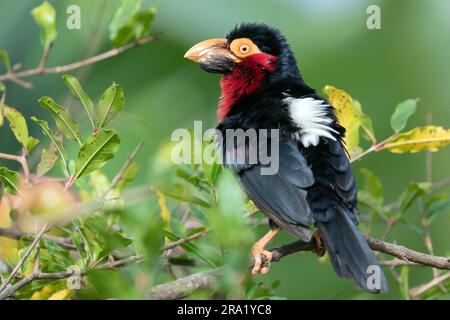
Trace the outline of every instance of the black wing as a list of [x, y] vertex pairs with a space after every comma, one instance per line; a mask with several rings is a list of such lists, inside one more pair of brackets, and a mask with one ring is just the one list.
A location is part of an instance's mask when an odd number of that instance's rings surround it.
[[[304, 228], [314, 223], [311, 210], [307, 200], [307, 189], [311, 187], [314, 183], [314, 177], [312, 172], [305, 159], [299, 149], [298, 142], [283, 135], [279, 140], [279, 158], [274, 157], [273, 161], [278, 161], [278, 170], [275, 174], [265, 175], [262, 170], [268, 166], [261, 163], [240, 165], [229, 162], [225, 164], [237, 172], [242, 185], [248, 195], [262, 211], [266, 213], [276, 224], [297, 236], [304, 241], [309, 241], [311, 234], [308, 230]], [[241, 148], [245, 148], [245, 150], [252, 150], [253, 146], [239, 146], [228, 152], [235, 152]], [[275, 166], [273, 162], [268, 165]], [[259, 145], [261, 149], [261, 140]]]

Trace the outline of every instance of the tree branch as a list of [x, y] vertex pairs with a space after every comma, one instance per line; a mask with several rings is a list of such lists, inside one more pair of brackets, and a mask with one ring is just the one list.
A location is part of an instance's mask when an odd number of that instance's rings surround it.
[[[164, 284], [159, 285], [152, 288], [149, 294], [150, 299], [180, 299], [188, 296], [197, 290], [203, 288], [210, 290], [216, 290], [218, 283], [218, 279], [221, 269], [219, 268], [211, 271], [203, 272], [195, 274]], [[370, 237], [366, 237], [368, 243], [372, 250], [378, 251], [395, 257], [404, 263], [410, 265], [422, 265], [429, 266], [441, 269], [450, 269], [450, 258], [433, 256], [412, 250], [402, 246], [389, 243], [376, 239]], [[316, 248], [316, 239], [313, 237], [310, 242], [297, 241], [272, 249], [272, 262], [277, 262], [286, 256], [297, 252], [308, 251], [314, 251]], [[441, 283], [450, 276], [447, 274], [444, 280], [438, 279]], [[264, 263], [268, 263], [266, 259], [263, 259]], [[393, 260], [398, 264], [397, 259]], [[428, 284], [427, 289], [432, 285]], [[253, 266], [253, 259], [251, 263]]]
[[450, 257], [436, 256], [415, 251], [400, 245], [393, 244], [377, 239], [369, 237], [366, 237], [368, 243], [372, 250], [384, 253], [395, 257], [401, 260], [411, 262], [422, 265], [433, 267], [439, 269], [446, 269], [450, 270]]
[[436, 286], [440, 286], [441, 285], [450, 278], [450, 272], [448, 272], [440, 276], [436, 277], [431, 280], [431, 281], [427, 283], [414, 288], [409, 291], [410, 296], [414, 299], [418, 297], [430, 289]]
[[158, 285], [152, 288], [149, 294], [149, 298], [153, 300], [174, 300], [181, 299], [188, 296], [199, 289], [207, 289], [213, 292], [217, 290], [218, 286], [218, 279], [222, 268], [212, 270], [190, 275], [165, 284]]
[[139, 152], [142, 147], [144, 143], [145, 142], [140, 142], [130, 155], [128, 157], [126, 161], [122, 167], [119, 171], [114, 177], [112, 181], [105, 192], [102, 195], [100, 199], [105, 199], [108, 195], [118, 184], [124, 177], [124, 175], [126, 171], [130, 166]]
[[[34, 234], [29, 232], [25, 232], [17, 229], [11, 228], [0, 228], [0, 237], [4, 237], [18, 240], [24, 238], [30, 238], [34, 236]], [[73, 250], [77, 249], [76, 248], [75, 246], [69, 238], [60, 237], [48, 235], [44, 235], [42, 238], [53, 242], [66, 249]]]
[[[188, 296], [197, 290], [202, 288], [214, 291], [218, 288], [218, 278], [221, 272], [221, 268], [216, 269], [198, 273], [167, 283], [158, 285], [152, 288], [149, 293], [149, 299], [180, 299]], [[387, 266], [411, 265], [418, 266], [422, 265], [442, 269], [450, 269], [450, 257], [445, 257], [435, 256], [415, 251], [400, 245], [393, 244], [374, 238], [366, 237], [368, 243], [372, 250], [381, 252], [396, 257], [390, 262], [384, 264]], [[48, 273], [36, 272], [32, 275], [25, 277], [13, 285], [8, 287], [0, 293], [0, 300], [10, 297], [18, 290], [22, 287], [36, 280], [49, 279], [64, 279], [71, 276], [73, 272], [63, 271], [62, 272]], [[313, 237], [310, 242], [297, 241], [272, 249], [272, 262], [279, 262], [283, 257], [297, 252], [310, 251], [316, 250], [316, 239]], [[137, 255], [98, 265], [93, 269], [110, 269], [122, 267], [137, 262], [142, 261], [145, 257], [141, 255]], [[181, 239], [165, 246], [162, 251], [168, 250], [185, 243], [201, 237], [208, 233], [206, 230], [192, 236]], [[423, 288], [415, 290], [414, 294], [417, 294], [443, 282], [448, 279], [449, 275], [445, 275], [423, 286]], [[267, 259], [263, 258], [263, 262], [267, 264]], [[83, 270], [82, 275], [86, 274], [87, 270]], [[250, 264], [253, 265], [253, 259]]]
[[[0, 81], [10, 81], [14, 82], [23, 81], [19, 79], [42, 74], [54, 74], [72, 71], [116, 56], [124, 52], [153, 41], [158, 38], [158, 35], [150, 35], [123, 46], [116, 48], [110, 50], [83, 60], [68, 64], [54, 67], [45, 67], [45, 63], [48, 56], [45, 58], [45, 51], [39, 67], [19, 72], [10, 72], [0, 75]], [[25, 85], [25, 87], [29, 87], [29, 85]]]
[[3, 282], [0, 287], [0, 294], [5, 290], [10, 282], [15, 276], [34, 249], [38, 244], [44, 233], [48, 231], [48, 225], [44, 225], [39, 231], [28, 249], [19, 261], [13, 270]]

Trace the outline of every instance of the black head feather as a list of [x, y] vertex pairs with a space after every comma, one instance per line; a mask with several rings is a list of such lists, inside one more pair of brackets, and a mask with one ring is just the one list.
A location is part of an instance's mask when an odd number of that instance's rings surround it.
[[259, 48], [262, 51], [277, 57], [277, 69], [271, 78], [271, 82], [277, 82], [281, 80], [294, 80], [303, 82], [297, 66], [296, 60], [285, 37], [281, 33], [279, 29], [268, 26], [264, 24], [252, 23], [243, 23], [236, 26], [227, 36], [228, 43], [231, 43], [234, 39], [243, 38], [250, 38]]

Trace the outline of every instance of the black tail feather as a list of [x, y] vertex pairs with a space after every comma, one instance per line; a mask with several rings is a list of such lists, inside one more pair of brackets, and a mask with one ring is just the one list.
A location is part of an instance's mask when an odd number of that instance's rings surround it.
[[[330, 257], [334, 270], [339, 276], [353, 279], [356, 285], [361, 288], [373, 293], [388, 292], [388, 287], [387, 282], [384, 274], [375, 256], [357, 227], [353, 221], [349, 218], [350, 214], [346, 208], [337, 205], [327, 209], [333, 211], [326, 214], [332, 218], [325, 222], [317, 221], [317, 225]], [[374, 279], [377, 275], [379, 275], [379, 279]]]

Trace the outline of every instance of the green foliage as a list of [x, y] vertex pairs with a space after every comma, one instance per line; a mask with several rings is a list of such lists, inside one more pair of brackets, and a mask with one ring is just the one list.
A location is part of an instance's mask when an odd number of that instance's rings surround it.
[[[80, 132], [77, 114], [71, 114], [66, 106], [58, 104], [51, 97], [42, 97], [39, 101], [55, 120], [56, 127], [35, 117], [30, 118], [41, 128], [48, 141], [44, 149], [34, 148], [38, 141], [29, 136], [27, 124], [22, 115], [10, 107], [0, 105], [0, 127], [5, 115], [16, 138], [31, 156], [28, 160], [41, 159], [35, 170], [36, 176], [20, 177], [19, 173], [4, 167], [0, 167], [0, 180], [5, 188], [0, 188], [0, 201], [10, 196], [2, 194], [4, 189], [11, 194], [21, 194], [20, 180], [24, 179], [26, 187], [37, 188], [48, 181], [64, 186], [64, 204], [71, 214], [61, 211], [55, 227], [40, 244], [40, 259], [42, 272], [60, 272], [79, 265], [86, 273], [82, 282], [82, 290], [71, 291], [66, 288], [64, 281], [50, 280], [35, 281], [17, 292], [16, 299], [36, 299], [99, 298], [128, 299], [147, 298], [150, 285], [172, 281], [170, 269], [183, 276], [220, 267], [220, 289], [216, 296], [208, 292], [195, 293], [191, 298], [210, 298], [283, 299], [275, 294], [280, 284], [280, 280], [256, 282], [248, 276], [249, 253], [257, 229], [252, 224], [263, 216], [246, 198], [233, 176], [218, 163], [174, 166], [166, 156], [171, 145], [163, 145], [160, 153], [150, 160], [162, 173], [159, 179], [152, 177], [151, 188], [147, 185], [136, 188], [128, 188], [138, 173], [138, 166], [133, 163], [112, 179], [100, 170], [116, 155], [121, 140], [116, 132], [107, 128], [123, 109], [124, 93], [121, 86], [114, 83], [104, 92], [96, 106], [75, 76], [65, 75], [63, 79], [68, 88], [79, 100], [89, 119], [94, 131]], [[410, 132], [402, 132], [416, 108], [416, 100], [409, 99], [397, 106], [390, 122], [395, 133], [384, 142], [377, 143], [372, 122], [358, 101], [342, 90], [329, 86], [325, 90], [338, 114], [340, 122], [347, 128], [347, 148], [352, 156], [359, 156], [369, 142], [373, 151], [410, 152], [425, 150], [436, 151], [450, 142], [449, 129], [433, 126], [413, 128]], [[436, 194], [429, 183], [411, 182], [395, 194], [384, 194], [383, 181], [369, 169], [361, 169], [362, 180], [358, 198], [361, 215], [361, 228], [376, 236], [385, 223], [401, 223], [420, 235], [424, 232], [415, 220], [416, 204], [423, 204], [423, 213], [431, 226], [450, 210], [450, 202], [445, 194]], [[141, 10], [141, 0], [124, 0], [114, 15], [110, 25], [110, 41], [117, 47], [137, 40], [150, 33], [155, 13], [155, 8]], [[33, 15], [41, 30], [41, 43], [48, 49], [56, 38], [56, 12], [49, 2], [45, 2], [33, 10]], [[396, 294], [400, 290], [402, 298], [409, 299], [416, 270], [412, 267], [406, 266], [399, 269], [400, 286], [391, 286]], [[25, 236], [10, 250], [14, 255], [5, 259], [12, 267], [24, 253], [33, 237]], [[145, 260], [109, 270], [98, 268], [102, 264], [144, 254]], [[166, 244], [208, 231], [206, 235], [170, 250], [162, 250]], [[18, 208], [8, 209], [0, 214], [20, 225], [23, 213]], [[429, 289], [419, 298], [428, 299], [449, 298], [437, 287]], [[76, 247], [74, 251], [51, 241], [52, 237], [63, 237]], [[8, 52], [0, 49], [0, 59], [7, 70], [11, 69]], [[30, 258], [19, 271], [27, 276], [34, 265]], [[60, 158], [67, 183], [57, 170], [52, 170]], [[44, 200], [55, 200], [53, 192], [44, 192]], [[73, 147], [63, 136], [79, 144]], [[0, 93], [5, 91], [4, 83], [0, 83]], [[443, 284], [450, 291], [450, 281]], [[26, 217], [33, 222], [35, 217]]]
[[409, 268], [408, 266], [404, 266], [401, 268], [400, 275], [400, 291], [402, 296], [405, 300], [409, 300]]
[[85, 110], [92, 125], [93, 128], [94, 126], [94, 108], [92, 100], [90, 98], [83, 89], [77, 78], [71, 75], [64, 75], [63, 78], [66, 84], [74, 95], [78, 97], [82, 103]]
[[40, 37], [41, 43], [43, 47], [49, 47], [55, 40], [57, 36], [56, 25], [56, 12], [54, 8], [48, 1], [44, 1], [42, 4], [34, 8], [31, 13], [35, 21], [41, 29]]
[[81, 145], [83, 145], [80, 135], [79, 130], [79, 125], [70, 114], [68, 109], [58, 104], [50, 97], [44, 96], [39, 99], [38, 101], [43, 107], [49, 111], [51, 115], [54, 119], [59, 130], [69, 139], [76, 141]]
[[110, 129], [103, 129], [89, 136], [86, 141], [80, 149], [75, 165], [74, 179], [76, 179], [101, 168], [111, 159], [113, 158], [119, 147], [120, 139], [117, 133]]
[[18, 192], [19, 188], [20, 180], [20, 176], [18, 172], [12, 171], [7, 168], [3, 167], [0, 167], [0, 182], [2, 182], [7, 192], [11, 194], [15, 194]]
[[405, 101], [398, 104], [391, 118], [391, 126], [393, 130], [397, 133], [403, 130], [405, 127], [409, 118], [415, 113], [417, 106], [418, 99], [409, 99]]
[[28, 132], [28, 127], [25, 119], [22, 114], [12, 107], [5, 106], [1, 109], [3, 114], [7, 119], [9, 123], [10, 127], [16, 138], [23, 146], [27, 152], [31, 152], [34, 148], [39, 142], [39, 140], [30, 136]]
[[122, 0], [121, 6], [117, 9], [109, 26], [110, 34], [110, 38], [114, 47], [118, 47], [126, 44], [133, 40], [137, 40], [149, 34], [151, 30], [151, 27], [157, 10], [153, 7], [140, 11], [141, 5], [141, 0]]
[[[4, 66], [7, 71], [10, 71], [11, 69], [10, 60], [8, 52], [2, 49], [0, 49], [0, 61], [2, 61]], [[3, 91], [4, 90], [0, 90], [1, 91]]]
[[121, 86], [116, 84], [112, 84], [104, 93], [98, 103], [95, 113], [95, 125], [98, 129], [102, 128], [106, 126], [115, 118], [118, 113], [122, 110], [124, 102], [124, 94]]
[[63, 145], [63, 139], [62, 135], [56, 135], [50, 128], [47, 122], [43, 120], [37, 119], [34, 115], [31, 119], [31, 120], [38, 124], [41, 128], [45, 136], [49, 137], [52, 143], [50, 148], [56, 148], [57, 151], [63, 163], [63, 167], [65, 171], [66, 176], [70, 175], [69, 174], [67, 155]]

